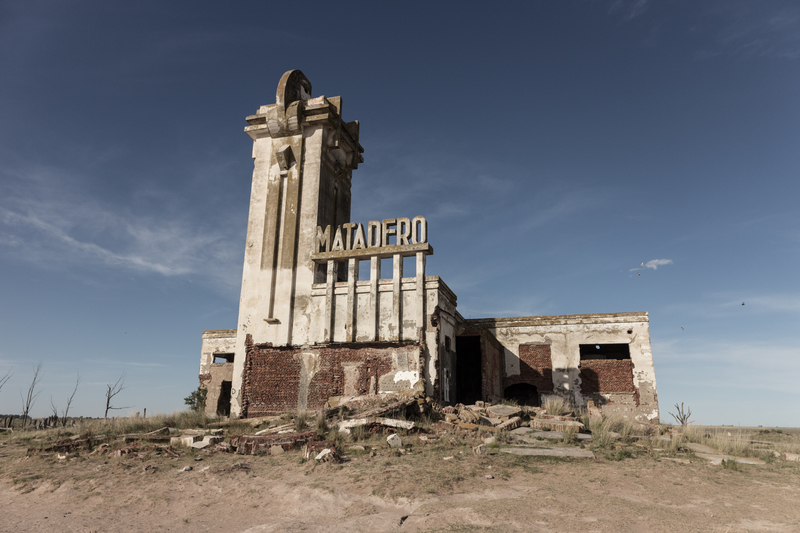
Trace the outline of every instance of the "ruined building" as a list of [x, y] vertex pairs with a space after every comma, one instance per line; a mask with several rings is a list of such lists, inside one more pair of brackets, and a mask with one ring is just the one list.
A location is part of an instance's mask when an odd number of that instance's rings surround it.
[[[413, 213], [389, 213], [387, 219], [357, 223], [350, 220], [352, 173], [363, 160], [358, 121], [344, 122], [341, 97], [312, 96], [311, 82], [297, 69], [282, 76], [274, 104], [261, 106], [247, 121], [246, 133], [252, 138], [254, 167], [237, 330], [204, 331], [199, 382], [208, 389], [206, 412], [248, 418], [291, 410], [321, 409], [329, 398], [413, 390], [446, 404], [494, 401], [506, 397], [537, 406], [548, 395], [560, 395], [579, 407], [592, 400], [602, 409], [618, 411], [643, 422], [659, 420], [647, 312], [480, 319], [465, 320], [458, 312], [456, 294], [437, 276], [426, 276], [426, 256], [433, 254], [426, 219]], [[415, 275], [404, 277], [403, 264], [406, 257], [415, 258]], [[382, 259], [391, 259], [392, 271], [381, 271]]]

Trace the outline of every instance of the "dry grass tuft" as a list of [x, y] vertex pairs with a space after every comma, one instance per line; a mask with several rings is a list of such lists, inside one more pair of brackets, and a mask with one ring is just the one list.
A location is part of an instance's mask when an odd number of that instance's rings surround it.
[[557, 416], [566, 414], [571, 411], [571, 407], [563, 398], [555, 396], [548, 396], [545, 401], [543, 406], [547, 413], [548, 414]]

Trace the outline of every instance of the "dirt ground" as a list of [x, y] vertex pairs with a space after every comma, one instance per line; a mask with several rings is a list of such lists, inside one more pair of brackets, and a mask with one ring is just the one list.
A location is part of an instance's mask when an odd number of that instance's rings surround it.
[[642, 453], [621, 460], [556, 458], [517, 456], [490, 449], [490, 455], [474, 456], [468, 436], [437, 445], [415, 443], [405, 455], [378, 446], [376, 457], [369, 457], [370, 442], [365, 451], [350, 451], [341, 464], [304, 462], [300, 451], [278, 456], [245, 456], [228, 453], [196, 453], [183, 447], [177, 459], [145, 453], [143, 458], [78, 455], [59, 460], [55, 454], [27, 457], [24, 442], [0, 441], [0, 505], [7, 510], [0, 527], [3, 531], [101, 532], [112, 531], [341, 532], [502, 531], [583, 532], [700, 531], [727, 532], [764, 531], [800, 532], [800, 463], [777, 461], [764, 465], [713, 466], [688, 454], [689, 465]]

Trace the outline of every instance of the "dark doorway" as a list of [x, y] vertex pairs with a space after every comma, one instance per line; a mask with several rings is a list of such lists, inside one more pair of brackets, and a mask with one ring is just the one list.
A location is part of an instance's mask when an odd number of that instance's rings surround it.
[[519, 383], [507, 387], [504, 392], [504, 398], [517, 401], [519, 405], [534, 406], [538, 407], [540, 404], [539, 394], [537, 388], [533, 385], [526, 383]]
[[477, 401], [482, 400], [482, 369], [481, 336], [457, 336], [456, 341], [456, 403], [462, 403], [466, 405], [473, 404]]
[[217, 407], [217, 414], [223, 416], [230, 416], [231, 404], [231, 399], [232, 381], [222, 381], [221, 385], [220, 394]]

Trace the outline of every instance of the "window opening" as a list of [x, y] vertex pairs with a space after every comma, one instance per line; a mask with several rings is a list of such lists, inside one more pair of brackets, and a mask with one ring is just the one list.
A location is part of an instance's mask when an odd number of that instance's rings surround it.
[[581, 360], [604, 359], [610, 359], [617, 360], [630, 359], [630, 351], [629, 344], [581, 344], [579, 347]]
[[233, 363], [234, 359], [234, 353], [224, 353], [222, 354], [214, 354], [214, 363]]

